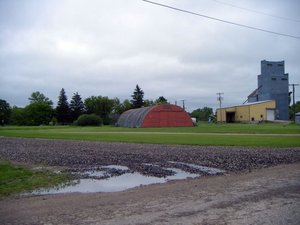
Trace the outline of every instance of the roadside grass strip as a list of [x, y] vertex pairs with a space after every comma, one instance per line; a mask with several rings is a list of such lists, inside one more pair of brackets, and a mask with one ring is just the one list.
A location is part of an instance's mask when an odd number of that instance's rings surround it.
[[294, 124], [217, 124], [210, 124], [206, 123], [195, 127], [163, 128], [127, 128], [107, 126], [97, 127], [56, 126], [22, 127], [0, 127], [0, 136], [12, 137], [31, 138], [56, 139], [91, 141], [112, 142], [143, 143], [166, 144], [171, 144], [217, 146], [244, 146], [267, 147], [300, 147], [300, 125]]
[[285, 135], [273, 135], [263, 134], [259, 135], [243, 134], [212, 134], [202, 133], [204, 134], [170, 133], [143, 133], [121, 132], [123, 133], [113, 132], [108, 133], [102, 132], [48, 132], [42, 131], [44, 132], [26, 132], [15, 134], [17, 133], [6, 133], [5, 136], [15, 137], [30, 138], [59, 139], [89, 141], [114, 142], [137, 143], [171, 144], [192, 145], [219, 146], [244, 146], [267, 147], [300, 147], [300, 139], [299, 135], [293, 135], [289, 136]]
[[24, 166], [14, 165], [9, 162], [0, 162], [0, 198], [16, 193], [33, 190], [37, 188], [44, 187], [49, 187], [68, 181], [67, 175], [57, 174], [51, 171], [47, 170], [33, 170]]

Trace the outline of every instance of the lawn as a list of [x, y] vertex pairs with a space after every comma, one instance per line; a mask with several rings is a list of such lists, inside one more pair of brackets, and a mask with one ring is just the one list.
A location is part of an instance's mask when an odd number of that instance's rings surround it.
[[0, 162], [0, 199], [5, 196], [7, 196], [11, 194], [20, 192], [33, 190], [37, 188], [44, 187], [49, 187], [68, 181], [67, 175], [57, 174], [48, 170], [33, 170], [29, 168], [24, 166], [14, 165], [8, 162]]
[[260, 124], [211, 124], [203, 123], [196, 127], [168, 128], [135, 128], [137, 129], [107, 126], [99, 127], [86, 127], [64, 126], [50, 126], [28, 127], [0, 127], [0, 136], [20, 137], [29, 138], [43, 138], [58, 139], [81, 140], [112, 142], [148, 143], [169, 144], [209, 145], [234, 146], [255, 146], [278, 147], [300, 147], [300, 125], [292, 124], [287, 125], [270, 123]]

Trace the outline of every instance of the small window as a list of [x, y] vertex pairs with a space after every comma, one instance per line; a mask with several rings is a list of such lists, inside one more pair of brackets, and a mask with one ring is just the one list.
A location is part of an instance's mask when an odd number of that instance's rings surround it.
[[241, 114], [240, 118], [242, 119], [243, 117]]
[[272, 66], [272, 64], [268, 63], [267, 66]]
[[287, 80], [287, 78], [281, 78], [281, 80]]
[[283, 67], [283, 64], [278, 64], [278, 67]]
[[263, 118], [263, 115], [260, 115], [261, 118]]
[[272, 77], [271, 80], [276, 80], [276, 78], [274, 77]]
[[254, 117], [252, 117], [251, 120], [254, 121]]

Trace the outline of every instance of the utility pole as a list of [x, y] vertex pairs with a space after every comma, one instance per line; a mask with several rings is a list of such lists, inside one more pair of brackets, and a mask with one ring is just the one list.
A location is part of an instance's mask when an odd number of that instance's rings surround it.
[[292, 90], [293, 94], [293, 108], [294, 122], [296, 122], [296, 115], [295, 117], [296, 112], [294, 111], [296, 111], [295, 104], [295, 86], [299, 86], [299, 84], [290, 84], [288, 85], [293, 87], [293, 92]]
[[219, 95], [218, 96], [217, 99], [219, 102], [219, 106], [220, 116], [221, 124], [223, 122], [222, 117], [222, 111], [221, 110], [223, 97], [221, 96], [225, 93], [219, 93], [221, 92], [215, 94]]
[[182, 105], [183, 109], [184, 111], [185, 109], [185, 103], [184, 105], [185, 99], [180, 100], [182, 101], [183, 107]]

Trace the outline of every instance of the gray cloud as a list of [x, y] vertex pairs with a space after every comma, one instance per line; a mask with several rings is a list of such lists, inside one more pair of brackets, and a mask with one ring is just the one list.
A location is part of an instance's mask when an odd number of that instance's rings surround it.
[[[185, 98], [188, 110], [206, 106], [217, 108], [216, 92], [224, 92], [224, 105], [240, 105], [252, 90], [256, 88], [257, 76], [260, 72], [260, 60], [285, 60], [291, 83], [300, 83], [299, 77], [300, 71], [300, 40], [270, 34], [237, 27], [151, 5], [139, 0], [124, 1], [120, 0], [102, 1], [90, 0], [63, 1], [29, 0], [22, 1], [10, 0], [1, 0], [0, 5], [0, 98], [7, 100], [12, 105], [25, 106], [28, 102], [28, 98], [33, 91], [41, 91], [55, 102], [61, 88], [65, 88], [69, 99], [77, 91], [84, 98], [94, 95], [105, 95], [111, 97], [118, 97], [122, 100], [130, 97], [136, 84], [140, 85], [145, 92], [145, 98], [154, 99], [162, 95], [172, 102]], [[160, 2], [215, 17], [279, 32], [300, 36], [299, 22], [287, 21], [245, 11], [220, 4], [210, 0], [176, 1], [160, 0]], [[231, 1], [234, 4], [273, 14], [297, 19], [300, 6], [299, 1], [260, 1]], [[300, 89], [296, 95], [299, 101]]]

